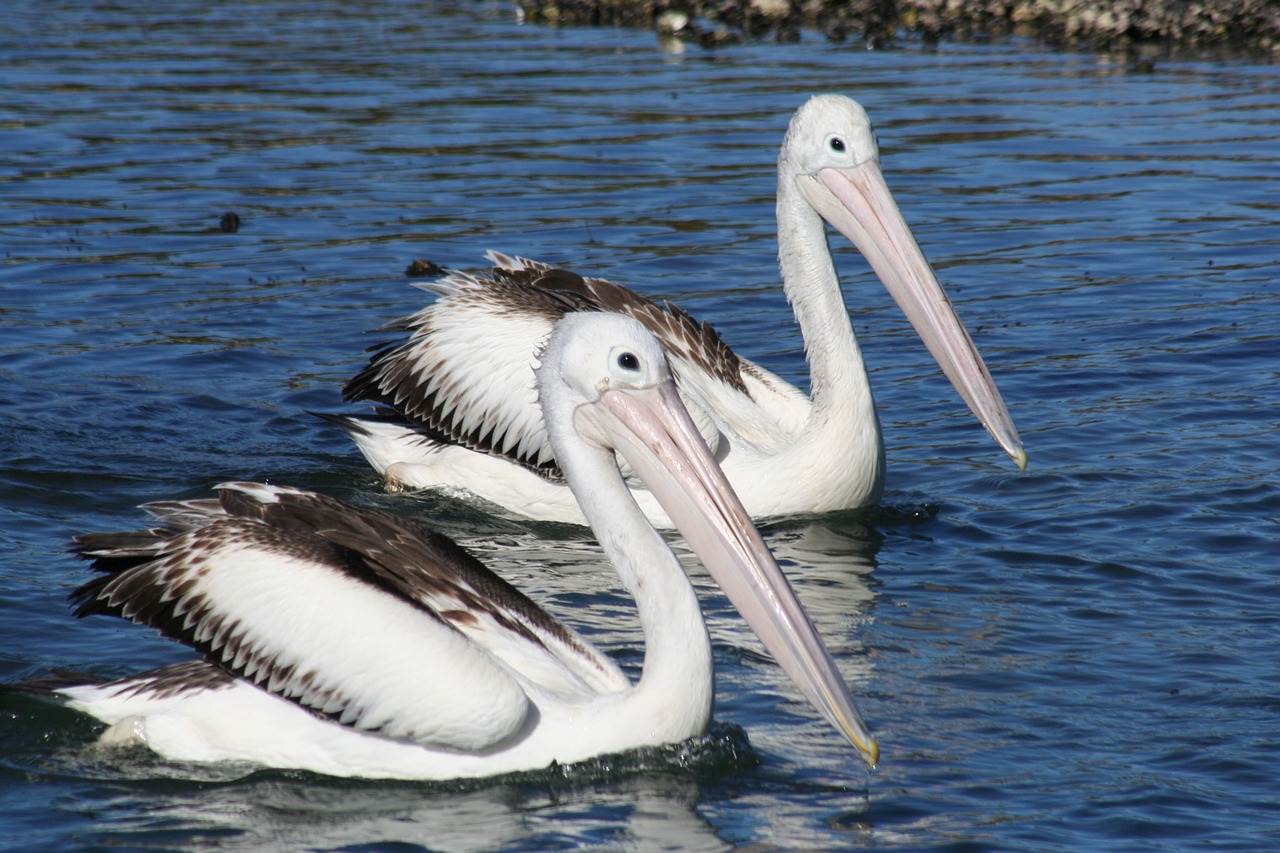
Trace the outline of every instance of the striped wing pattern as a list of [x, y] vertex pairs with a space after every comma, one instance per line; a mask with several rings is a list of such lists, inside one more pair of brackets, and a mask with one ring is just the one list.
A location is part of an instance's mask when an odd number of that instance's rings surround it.
[[[633, 315], [658, 337], [668, 355], [678, 384], [683, 376], [700, 373], [742, 395], [749, 395], [743, 376], [744, 365], [708, 323], [700, 324], [674, 304], [660, 304], [604, 279], [589, 278], [542, 263], [490, 252], [487, 257], [495, 266], [483, 276], [455, 273], [421, 287], [440, 296], [435, 303], [383, 328], [408, 334], [408, 339], [375, 348], [368, 365], [344, 387], [346, 400], [364, 400], [390, 407], [416, 425], [429, 438], [510, 459], [552, 481], [563, 481], [548, 441], [532, 378], [537, 356], [554, 323], [566, 313], [577, 311], [609, 311]], [[709, 443], [715, 446], [714, 428], [702, 417]], [[686, 397], [694, 410], [703, 407]]]
[[217, 499], [149, 505], [162, 524], [148, 531], [82, 535], [73, 545], [101, 573], [73, 593], [80, 617], [103, 612], [146, 624], [201, 651], [208, 660], [232, 674], [343, 725], [387, 737], [451, 749], [483, 750], [519, 734], [532, 711], [526, 688], [531, 672], [517, 676], [499, 662], [507, 650], [516, 650], [522, 664], [535, 655], [542, 665], [531, 673], [540, 689], [581, 696], [620, 688], [627, 683], [615, 665], [444, 536], [398, 515], [284, 487], [224, 483]]

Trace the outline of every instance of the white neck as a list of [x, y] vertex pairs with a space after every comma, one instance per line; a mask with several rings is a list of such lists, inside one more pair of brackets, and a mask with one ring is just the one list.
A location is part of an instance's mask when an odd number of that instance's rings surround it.
[[618, 472], [614, 454], [578, 441], [555, 452], [576, 498], [621, 581], [635, 601], [646, 643], [642, 677], [620, 710], [632, 722], [618, 721], [618, 725], [643, 726], [658, 737], [650, 742], [683, 740], [703, 731], [710, 719], [714, 690], [710, 641], [696, 594], [677, 557], [641, 511]]
[[801, 330], [811, 371], [810, 395], [813, 406], [798, 445], [803, 445], [806, 438], [827, 447], [847, 447], [855, 443], [861, 456], [877, 459], [881, 472], [884, 467], [884, 451], [876, 409], [865, 364], [855, 338], [826, 237], [824, 220], [802, 197], [791, 178], [780, 173], [777, 198], [779, 259], [785, 292]]

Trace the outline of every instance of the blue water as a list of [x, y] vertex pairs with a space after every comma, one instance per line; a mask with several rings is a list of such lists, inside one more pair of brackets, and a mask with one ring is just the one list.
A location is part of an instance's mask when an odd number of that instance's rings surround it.
[[[492, 247], [612, 277], [710, 318], [740, 352], [799, 382], [807, 371], [778, 283], [772, 234], [773, 160], [789, 115], [812, 91], [856, 96], [876, 120], [888, 182], [993, 370], [1029, 449], [1030, 470], [1019, 474], [977, 426], [853, 249], [834, 239], [856, 329], [872, 369], [890, 460], [882, 508], [771, 525], [765, 530], [831, 645], [884, 752], [872, 772], [796, 695], [701, 574], [718, 660], [717, 726], [704, 750], [472, 787], [351, 782], [290, 773], [235, 773], [90, 752], [94, 724], [21, 697], [0, 696], [0, 838], [17, 850], [207, 849], [425, 850], [1268, 849], [1280, 844], [1280, 548], [1280, 296], [1280, 68], [1239, 62], [1159, 61], [1147, 72], [1118, 57], [1053, 52], [1025, 42], [868, 52], [807, 35], [798, 46], [751, 43], [712, 52], [662, 43], [645, 31], [525, 27], [503, 3], [87, 3], [9, 3], [0, 39], [0, 681], [38, 675], [55, 666], [120, 675], [187, 656], [150, 632], [105, 618], [74, 620], [64, 597], [88, 572], [62, 550], [72, 534], [140, 524], [139, 502], [198, 495], [225, 478], [263, 478], [427, 514], [634, 669], [641, 640], [610, 575], [583, 533], [515, 524], [435, 499], [386, 497], [347, 439], [304, 411], [342, 409], [338, 389], [382, 337], [369, 331], [421, 304], [403, 271], [414, 258], [471, 267]], [[242, 217], [238, 234], [217, 229], [225, 211]]]

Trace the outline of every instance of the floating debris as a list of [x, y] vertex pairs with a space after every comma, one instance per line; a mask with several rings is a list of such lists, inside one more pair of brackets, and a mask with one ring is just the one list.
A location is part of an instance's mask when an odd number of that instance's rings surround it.
[[445, 268], [431, 261], [418, 259], [414, 259], [408, 266], [405, 271], [406, 276], [413, 277], [417, 277], [430, 276], [431, 277], [443, 275], [448, 271]]

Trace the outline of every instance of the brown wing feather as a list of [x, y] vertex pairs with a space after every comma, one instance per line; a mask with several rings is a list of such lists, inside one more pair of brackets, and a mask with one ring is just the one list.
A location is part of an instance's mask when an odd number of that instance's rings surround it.
[[[388, 407], [411, 422], [427, 439], [509, 459], [556, 483], [563, 479], [550, 450], [535, 401], [527, 395], [522, 406], [508, 406], [507, 395], [470, 387], [459, 367], [451, 365], [448, 351], [436, 336], [465, 334], [468, 330], [449, 323], [468, 312], [536, 324], [545, 331], [528, 341], [527, 363], [509, 365], [520, 375], [495, 377], [494, 381], [532, 388], [534, 358], [546, 334], [559, 318], [573, 311], [610, 311], [634, 316], [658, 337], [671, 359], [678, 383], [683, 365], [706, 372], [740, 392], [749, 394], [743, 378], [744, 364], [708, 323], [699, 323], [673, 303], [659, 303], [622, 286], [535, 261], [489, 253], [496, 266], [481, 276], [457, 273], [423, 286], [441, 297], [421, 311], [385, 326], [382, 331], [407, 333], [408, 339], [374, 347], [368, 364], [347, 383], [342, 392], [347, 401], [363, 400]], [[488, 345], [479, 339], [465, 342], [473, 350]], [[458, 343], [450, 337], [448, 344], [456, 349]]]
[[698, 323], [689, 313], [665, 299], [661, 304], [626, 287], [601, 278], [589, 278], [561, 268], [519, 257], [512, 258], [491, 252], [491, 256], [500, 264], [490, 272], [492, 279], [508, 282], [520, 288], [561, 295], [564, 304], [573, 304], [568, 310], [594, 310], [627, 314], [642, 322], [659, 340], [668, 356], [689, 362], [742, 393], [748, 393], [741, 376], [742, 362], [708, 322]]
[[253, 484], [229, 484], [215, 501], [166, 502], [147, 506], [165, 525], [148, 531], [84, 534], [75, 538], [72, 550], [91, 561], [100, 574], [70, 594], [79, 615], [109, 614], [147, 625], [201, 652], [210, 663], [341, 723], [352, 723], [361, 711], [351, 699], [323, 686], [313, 675], [273, 658], [270, 652], [256, 646], [217, 601], [209, 601], [193, 590], [200, 572], [216, 570], [216, 557], [224, 544], [234, 543], [319, 563], [395, 595], [435, 619], [467, 634], [481, 613], [502, 629], [545, 649], [568, 648], [579, 661], [595, 660], [598, 654], [558, 621], [448, 538], [409, 519], [374, 508], [358, 507], [313, 493]]

